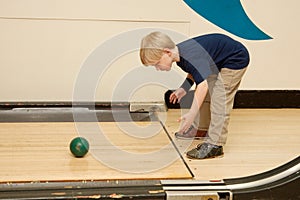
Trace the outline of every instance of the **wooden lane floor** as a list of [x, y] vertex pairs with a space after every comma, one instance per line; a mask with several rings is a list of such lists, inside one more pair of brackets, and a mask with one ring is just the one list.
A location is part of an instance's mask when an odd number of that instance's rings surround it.
[[195, 147], [201, 140], [190, 141], [174, 139], [174, 133], [178, 130], [179, 126], [177, 121], [182, 111], [174, 109], [169, 111], [165, 117], [164, 115], [165, 125], [178, 148], [195, 176], [194, 179], [199, 180], [215, 180], [243, 177], [260, 173], [267, 171], [284, 164], [300, 155], [300, 109], [233, 109], [231, 116], [228, 139], [224, 149], [225, 154], [222, 158], [218, 158], [205, 160], [192, 160], [185, 157], [185, 152]]
[[[89, 124], [84, 122], [79, 124], [84, 126], [88, 132], [89, 127], [95, 125], [101, 128], [101, 131], [109, 143], [101, 143], [101, 140], [95, 141], [89, 141], [91, 148], [89, 153], [83, 158], [76, 158], [69, 152], [69, 142], [75, 137], [82, 135], [89, 137], [93, 137], [84, 133], [80, 133], [83, 129], [71, 122], [35, 123], [0, 123], [0, 155], [1, 159], [0, 172], [0, 182], [5, 183], [21, 182], [64, 181], [119, 180], [143, 179], [189, 179], [193, 177], [171, 142], [169, 138], [159, 122], [151, 122], [157, 132], [151, 135], [147, 135], [147, 131], [140, 132], [141, 137], [128, 135], [128, 131], [121, 129], [131, 128], [137, 126], [141, 128], [149, 126], [149, 122], [133, 122], [133, 124], [126, 122], [119, 122], [122, 124], [117, 124], [114, 122], [102, 122]], [[104, 162], [100, 159], [102, 154]], [[168, 157], [173, 158], [168, 161]], [[138, 160], [134, 159], [137, 156]]]
[[[202, 141], [195, 141], [178, 140], [173, 137], [179, 126], [177, 120], [182, 112], [178, 109], [170, 109], [167, 113], [163, 113], [161, 118], [169, 134], [184, 158], [185, 163], [181, 160], [175, 149], [170, 146], [170, 140], [164, 130], [160, 127], [159, 132], [152, 136], [144, 132], [148, 138], [138, 138], [128, 135], [132, 126], [125, 122], [118, 124], [111, 122], [103, 122], [97, 123], [111, 144], [96, 143], [91, 145], [91, 151], [83, 158], [76, 158], [69, 152], [69, 143], [71, 139], [79, 135], [78, 128], [75, 123], [70, 122], [34, 123], [0, 123], [0, 154], [1, 158], [0, 173], [0, 179], [1, 183], [14, 182], [63, 181], [102, 180], [120, 180], [175, 179], [216, 180], [242, 177], [261, 173], [275, 168], [286, 163], [299, 155], [300, 143], [300, 109], [234, 109], [231, 116], [228, 139], [225, 149], [225, 157], [206, 160], [190, 160], [185, 157], [185, 152], [195, 146]], [[162, 152], [135, 162], [129, 162], [130, 158], [116, 153], [116, 147], [133, 155], [149, 155], [153, 152]], [[111, 159], [108, 163], [96, 157], [99, 152]], [[140, 127], [147, 127], [150, 122], [133, 122]], [[167, 161], [157, 165], [157, 161], [163, 161], [172, 156], [178, 159]], [[89, 127], [89, 123], [81, 123]], [[157, 121], [155, 126], [161, 126]], [[124, 128], [130, 130], [128, 131], [121, 130]], [[190, 169], [194, 177], [189, 173]], [[186, 163], [190, 168], [185, 167]]]

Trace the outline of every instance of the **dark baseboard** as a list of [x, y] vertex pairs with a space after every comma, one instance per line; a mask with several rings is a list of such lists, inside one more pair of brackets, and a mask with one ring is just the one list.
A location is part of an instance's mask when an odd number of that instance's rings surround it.
[[[300, 108], [300, 90], [241, 90], [236, 93], [234, 104], [234, 108]], [[170, 90], [165, 93], [165, 101], [168, 108], [189, 108], [191, 105], [193, 99], [194, 91], [189, 91], [187, 95], [182, 99], [180, 104], [170, 104], [168, 100], [172, 90]]]
[[235, 99], [234, 108], [300, 108], [300, 91], [298, 90], [242, 90], [237, 92]]
[[[235, 97], [234, 108], [300, 108], [300, 90], [239, 90]], [[2, 110], [16, 108], [23, 108], [48, 107], [85, 107], [93, 109], [111, 109], [112, 107], [120, 109], [129, 109], [130, 103], [128, 102], [113, 102], [115, 103], [107, 102], [67, 102], [27, 102], [0, 102], [0, 109]], [[173, 90], [168, 90], [165, 94], [165, 102], [168, 108], [190, 108], [193, 99], [194, 91], [189, 91], [187, 95], [182, 99], [180, 104], [170, 104], [168, 100], [170, 95]]]

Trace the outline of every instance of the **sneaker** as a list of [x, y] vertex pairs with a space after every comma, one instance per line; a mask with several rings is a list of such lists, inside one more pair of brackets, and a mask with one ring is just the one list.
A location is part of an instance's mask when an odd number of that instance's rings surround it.
[[197, 145], [197, 147], [187, 152], [187, 157], [193, 159], [204, 159], [211, 158], [220, 157], [224, 155], [223, 148], [222, 146], [219, 146], [208, 143], [204, 143]]
[[192, 126], [185, 132], [183, 133], [176, 132], [175, 135], [175, 137], [179, 139], [202, 139], [206, 137], [207, 135], [207, 131], [202, 130], [198, 130]]

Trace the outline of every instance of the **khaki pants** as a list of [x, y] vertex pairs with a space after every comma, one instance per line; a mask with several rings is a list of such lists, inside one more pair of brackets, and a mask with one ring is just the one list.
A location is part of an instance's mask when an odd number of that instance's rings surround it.
[[247, 68], [239, 70], [234, 70], [226, 68], [223, 68], [219, 74], [210, 75], [207, 79], [209, 91], [200, 109], [199, 115], [194, 122], [194, 126], [201, 130], [208, 130], [208, 137], [205, 141], [216, 145], [225, 145], [227, 139], [228, 127], [230, 117], [230, 113], [233, 107], [234, 99], [236, 93], [240, 84], [242, 78]]

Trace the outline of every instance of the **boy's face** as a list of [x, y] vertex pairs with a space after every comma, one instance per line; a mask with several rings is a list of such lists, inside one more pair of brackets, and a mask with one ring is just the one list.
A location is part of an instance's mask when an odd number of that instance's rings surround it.
[[157, 69], [155, 70], [162, 71], [170, 71], [172, 66], [173, 61], [172, 54], [171, 52], [165, 52], [162, 56], [160, 60], [153, 64], [153, 66]]

